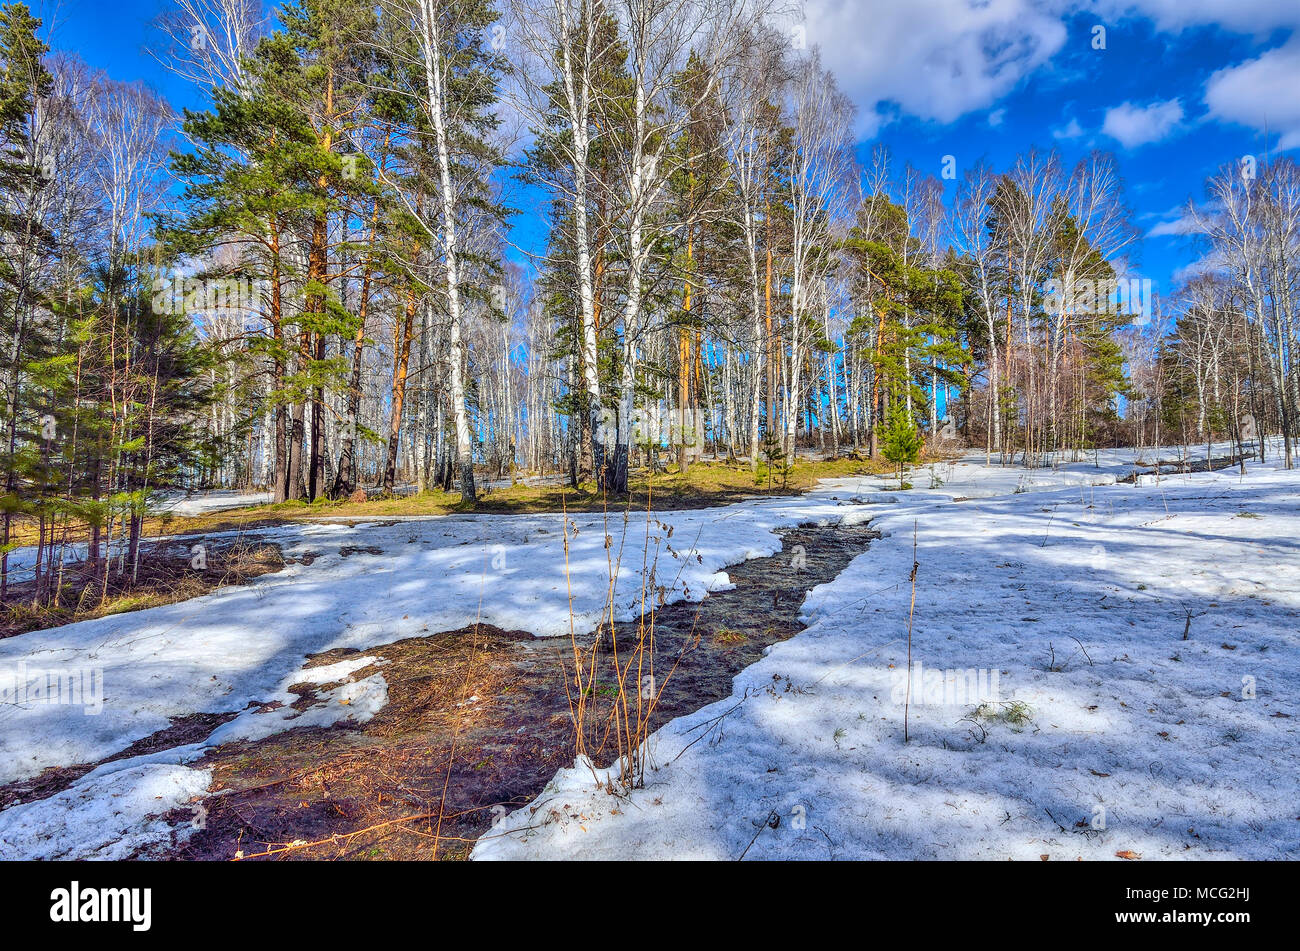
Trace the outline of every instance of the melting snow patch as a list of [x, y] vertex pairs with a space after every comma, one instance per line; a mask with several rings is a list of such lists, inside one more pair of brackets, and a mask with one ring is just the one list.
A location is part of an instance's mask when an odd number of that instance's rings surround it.
[[[201, 803], [191, 805], [191, 800], [204, 795], [211, 780], [211, 772], [175, 765], [142, 764], [107, 774], [87, 775], [66, 790], [43, 800], [11, 807], [0, 814], [0, 858], [120, 860], [155, 847], [170, 847], [184, 840], [202, 823], [205, 813]], [[162, 815], [178, 807], [190, 807], [194, 812], [191, 822], [173, 826]]]

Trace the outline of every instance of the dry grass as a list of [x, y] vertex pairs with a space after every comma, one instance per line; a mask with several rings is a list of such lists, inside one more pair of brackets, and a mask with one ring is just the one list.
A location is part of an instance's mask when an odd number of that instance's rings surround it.
[[[295, 501], [192, 516], [167, 514], [146, 518], [141, 536], [146, 540], [171, 535], [188, 535], [243, 531], [323, 518], [364, 519], [391, 517], [460, 514], [472, 512], [518, 514], [597, 511], [630, 505], [635, 509], [645, 510], [650, 482], [647, 470], [634, 470], [630, 478], [630, 494], [606, 496], [591, 482], [574, 489], [566, 485], [531, 486], [520, 483], [510, 487], [485, 490], [473, 507], [462, 502], [459, 493], [436, 489], [416, 495], [384, 497], [372, 494], [366, 502], [320, 499], [311, 503]], [[888, 475], [893, 469], [881, 460], [844, 457], [827, 461], [799, 460], [789, 469], [784, 490], [778, 483], [768, 490], [765, 482], [758, 484], [748, 464], [708, 461], [694, 463], [684, 475], [675, 469], [653, 476], [654, 509], [661, 511], [726, 505], [757, 496], [797, 495], [815, 486], [819, 479], [863, 475]], [[36, 526], [19, 520], [12, 525], [12, 542], [16, 547], [37, 543]], [[87, 541], [88, 525], [69, 525], [67, 543]]]
[[246, 583], [261, 575], [283, 569], [284, 560], [277, 545], [238, 539], [231, 541], [214, 541], [206, 543], [206, 567], [202, 570], [191, 568], [191, 551], [183, 544], [147, 545], [142, 549], [140, 567], [135, 583], [128, 578], [110, 578], [107, 590], [102, 592], [99, 581], [75, 568], [66, 571], [57, 603], [48, 606], [31, 602], [32, 582], [12, 586], [5, 602], [0, 605], [0, 638], [83, 620], [93, 619], [187, 600], [227, 585]]
[[[435, 489], [418, 495], [372, 498], [365, 502], [319, 500], [313, 503], [295, 502], [272, 504], [241, 510], [240, 519], [278, 522], [321, 517], [364, 518], [480, 512], [491, 513], [538, 513], [599, 511], [608, 507], [630, 505], [644, 511], [651, 482], [648, 471], [633, 471], [627, 496], [602, 494], [592, 482], [575, 489], [565, 485], [530, 486], [520, 483], [510, 487], [485, 490], [473, 506], [461, 501], [459, 493]], [[890, 473], [890, 467], [879, 460], [845, 458], [826, 461], [801, 460], [790, 469], [785, 490], [776, 485], [771, 491], [758, 484], [748, 464], [706, 461], [691, 465], [685, 475], [675, 470], [653, 476], [653, 508], [658, 511], [724, 505], [756, 496], [798, 494], [814, 486], [822, 478]], [[190, 520], [177, 519], [174, 531], [190, 531]], [[208, 523], [222, 516], [206, 516]], [[210, 524], [202, 530], [213, 530]]]
[[[460, 631], [403, 640], [372, 650], [386, 663], [355, 672], [354, 679], [379, 671], [388, 681], [389, 703], [361, 728], [302, 729], [250, 743], [229, 744], [213, 751], [202, 765], [214, 771], [214, 788], [226, 793], [212, 801], [208, 826], [184, 848], [184, 857], [230, 859], [462, 859], [476, 837], [489, 827], [498, 795], [503, 809], [519, 806], [571, 755], [566, 748], [567, 718], [555, 689], [559, 665], [550, 654], [540, 670], [533, 666], [542, 657], [521, 656], [518, 645], [530, 635], [478, 625]], [[312, 665], [332, 663], [357, 652], [339, 649], [315, 656]], [[333, 685], [302, 685], [292, 687], [306, 702]]]

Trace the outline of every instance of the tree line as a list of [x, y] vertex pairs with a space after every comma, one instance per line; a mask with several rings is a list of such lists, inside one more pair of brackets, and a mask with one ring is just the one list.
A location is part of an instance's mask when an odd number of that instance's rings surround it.
[[3, 581], [15, 546], [36, 544], [35, 576], [57, 591], [52, 550], [88, 525], [86, 564], [100, 579], [135, 571], [149, 500], [174, 487], [265, 487], [277, 502], [443, 487], [473, 504], [483, 485], [527, 470], [620, 495], [636, 466], [689, 465], [708, 456], [770, 465], [808, 451], [869, 454], [917, 438], [979, 446], [1006, 463], [1045, 466], [1104, 445], [1158, 446], [1229, 438], [1263, 456], [1266, 434], [1281, 434], [1290, 466], [1300, 398], [1296, 338], [1300, 178], [1291, 159], [1232, 161], [1185, 216], [1204, 253], [1200, 272], [1162, 299], [1130, 263], [1139, 243], [1115, 156], [1097, 151], [1068, 167], [1057, 152], [1027, 149], [1002, 169], [940, 157], [932, 174], [856, 146], [854, 106], [784, 8], [766, 0], [436, 0], [297, 0], [269, 10], [255, 0], [181, 0], [155, 23], [150, 53], [193, 86], [200, 107], [178, 113], [145, 86], [120, 82], [41, 42], [41, 23], [19, 2], [0, 7], [0, 332], [4, 344]]

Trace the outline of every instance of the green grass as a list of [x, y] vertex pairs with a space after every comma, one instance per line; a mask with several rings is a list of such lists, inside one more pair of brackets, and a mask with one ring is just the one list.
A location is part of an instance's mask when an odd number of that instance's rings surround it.
[[1001, 722], [1019, 728], [1031, 722], [1032, 716], [1032, 709], [1022, 701], [1010, 701], [997, 703], [981, 703], [972, 714], [974, 719], [989, 722]]

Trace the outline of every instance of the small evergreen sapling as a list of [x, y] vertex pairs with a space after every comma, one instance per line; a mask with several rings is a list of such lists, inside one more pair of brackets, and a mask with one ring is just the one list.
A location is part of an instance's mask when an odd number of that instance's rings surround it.
[[903, 466], [918, 461], [922, 443], [922, 437], [913, 419], [902, 402], [894, 402], [886, 413], [885, 425], [882, 434], [882, 455], [897, 467], [900, 488], [903, 487]]

